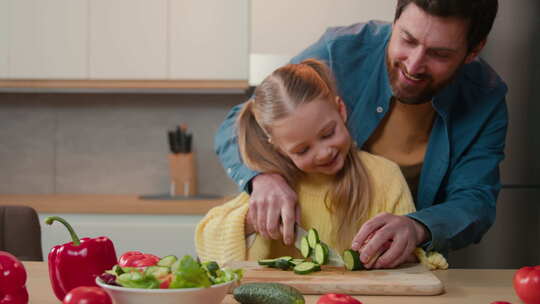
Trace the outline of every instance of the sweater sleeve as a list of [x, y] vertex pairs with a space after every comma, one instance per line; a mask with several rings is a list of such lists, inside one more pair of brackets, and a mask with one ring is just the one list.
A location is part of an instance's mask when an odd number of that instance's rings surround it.
[[[398, 166], [392, 163], [387, 172], [388, 174], [385, 179], [390, 182], [384, 183], [386, 188], [384, 192], [386, 194], [385, 205], [386, 212], [388, 212], [399, 215], [405, 215], [414, 212], [416, 209], [409, 189], [407, 183]], [[440, 269], [448, 269], [448, 264], [444, 256], [437, 252], [426, 252], [421, 248], [416, 248], [414, 252], [419, 261], [431, 270]]]
[[220, 265], [233, 261], [241, 261], [246, 259], [246, 240], [244, 226], [248, 208], [249, 195], [243, 192], [230, 201], [220, 206], [211, 209], [202, 220], [198, 223], [195, 233], [195, 244], [198, 256], [201, 261], [215, 261]]

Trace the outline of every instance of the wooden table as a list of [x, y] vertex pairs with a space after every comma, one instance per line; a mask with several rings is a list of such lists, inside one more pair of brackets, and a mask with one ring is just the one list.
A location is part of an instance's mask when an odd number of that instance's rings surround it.
[[[515, 294], [512, 287], [512, 278], [515, 270], [485, 270], [463, 269], [453, 269], [444, 271], [436, 271], [435, 274], [443, 283], [445, 287], [445, 293], [438, 296], [357, 296], [357, 298], [365, 304], [390, 304], [394, 303], [405, 304], [488, 304], [494, 301], [506, 301], [515, 304], [522, 303]], [[24, 262], [28, 275], [27, 285], [30, 296], [30, 303], [41, 304], [46, 304], [59, 303], [53, 293], [49, 282], [47, 264], [43, 262]], [[319, 296], [308, 295], [305, 296], [307, 304], [315, 304]], [[228, 295], [222, 304], [236, 304], [232, 296]]]

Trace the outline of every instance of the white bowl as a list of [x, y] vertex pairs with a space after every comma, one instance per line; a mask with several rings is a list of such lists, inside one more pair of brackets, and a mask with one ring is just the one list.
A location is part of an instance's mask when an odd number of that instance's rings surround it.
[[228, 291], [232, 289], [236, 284], [236, 280], [214, 285], [207, 288], [193, 288], [171, 289], [152, 289], [130, 288], [105, 284], [101, 279], [96, 278], [96, 283], [108, 293], [115, 304], [146, 304], [150, 303], [161, 304], [166, 304], [189, 303], [220, 304], [223, 300]]

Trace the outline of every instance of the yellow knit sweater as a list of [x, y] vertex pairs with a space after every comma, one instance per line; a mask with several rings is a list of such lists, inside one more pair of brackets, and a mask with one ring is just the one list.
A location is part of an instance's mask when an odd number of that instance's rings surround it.
[[[221, 206], [211, 209], [198, 225], [195, 234], [195, 242], [198, 256], [203, 261], [213, 260], [221, 264], [231, 261], [256, 260], [266, 258], [273, 258], [287, 255], [301, 258], [299, 251], [293, 246], [285, 246], [281, 240], [267, 240], [257, 235], [253, 244], [247, 249], [244, 227], [245, 220], [248, 210], [249, 194], [241, 193], [235, 198]], [[374, 203], [369, 211], [369, 219], [382, 212], [387, 212], [402, 215], [413, 212], [415, 208], [410, 192], [398, 166], [389, 160], [361, 151], [360, 157], [370, 177], [371, 193], [371, 199]], [[330, 186], [329, 178], [318, 175], [311, 175], [301, 180], [297, 185], [298, 202], [301, 208], [301, 226], [307, 229], [314, 228], [318, 230], [320, 239], [333, 248], [337, 248], [337, 236], [332, 235], [332, 227], [331, 214], [325, 206], [324, 197]], [[419, 247], [415, 252], [420, 261], [431, 269], [446, 269], [448, 265], [444, 257], [440, 254], [435, 252], [426, 253]], [[359, 222], [357, 229], [364, 223]]]

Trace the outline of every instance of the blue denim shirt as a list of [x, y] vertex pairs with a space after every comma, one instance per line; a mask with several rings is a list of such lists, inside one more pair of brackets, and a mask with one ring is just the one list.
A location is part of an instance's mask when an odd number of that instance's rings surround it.
[[[499, 163], [503, 160], [508, 118], [505, 98], [507, 91], [506, 85], [492, 69], [480, 58], [459, 69], [453, 81], [437, 94], [432, 102], [437, 115], [431, 132], [422, 170], [417, 196], [414, 200], [418, 211], [407, 215], [426, 225], [432, 237], [423, 247], [428, 250], [434, 250], [444, 253], [478, 242], [495, 221], [496, 201], [500, 188]], [[389, 109], [392, 94], [385, 63], [386, 49], [391, 33], [391, 24], [374, 21], [367, 23], [329, 29], [320, 40], [292, 59], [293, 64], [308, 58], [317, 58], [325, 61], [331, 68], [337, 81], [339, 92], [346, 104], [349, 115], [348, 128], [360, 148], [375, 130]], [[244, 190], [248, 189], [249, 181], [258, 174], [242, 164], [237, 146], [234, 125], [236, 115], [242, 105], [237, 105], [229, 113], [215, 137], [215, 149], [229, 176]]]

